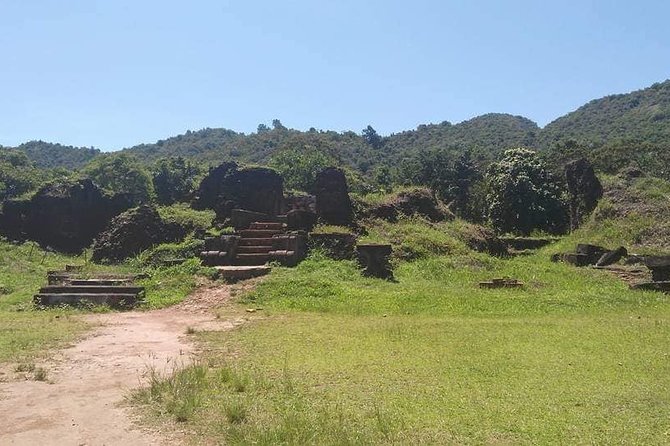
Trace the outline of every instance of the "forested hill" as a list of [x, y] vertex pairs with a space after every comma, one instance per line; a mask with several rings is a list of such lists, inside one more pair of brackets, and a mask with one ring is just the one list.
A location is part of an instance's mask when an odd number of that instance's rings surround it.
[[153, 144], [144, 144], [123, 150], [143, 160], [150, 161], [169, 156], [180, 156], [211, 163], [218, 163], [224, 160], [234, 160], [246, 163], [262, 164], [267, 162], [275, 151], [287, 148], [312, 148], [323, 151], [356, 168], [364, 170], [370, 159], [374, 157], [374, 153], [361, 136], [353, 132], [318, 131], [314, 129], [304, 132], [284, 127], [279, 121], [275, 121], [275, 125], [272, 129], [259, 125], [259, 132], [248, 134], [238, 133], [231, 130], [208, 128], [161, 140]]
[[[123, 149], [147, 163], [169, 156], [181, 156], [212, 164], [227, 160], [261, 164], [267, 163], [273, 153], [285, 148], [315, 148], [364, 173], [381, 164], [392, 165], [423, 150], [430, 149], [460, 151], [467, 148], [475, 152], [480, 159], [494, 159], [506, 148], [522, 146], [546, 151], [557, 160], [578, 155], [588, 155], [595, 161], [599, 169], [611, 171], [636, 163], [661, 176], [667, 176], [670, 157], [670, 80], [635, 92], [610, 96], [592, 101], [576, 110], [550, 123], [543, 130], [527, 118], [505, 114], [487, 114], [456, 124], [448, 123], [420, 125], [417, 129], [381, 137], [370, 127], [366, 133], [324, 131], [313, 129], [302, 131], [285, 128], [279, 120], [274, 120], [272, 128], [261, 124], [256, 133], [246, 134], [224, 129], [202, 129], [149, 144]], [[98, 155], [100, 151], [35, 141], [18, 146], [38, 167], [79, 167]]]
[[540, 143], [547, 144], [568, 138], [599, 144], [606, 144], [616, 141], [626, 141], [670, 145], [670, 79], [664, 82], [655, 84], [648, 88], [626, 94], [617, 94], [594, 100], [574, 111], [548, 124], [541, 132]]
[[392, 155], [396, 159], [404, 157], [424, 149], [453, 150], [461, 151], [466, 147], [486, 157], [495, 157], [507, 148], [520, 147], [535, 148], [538, 134], [540, 130], [536, 123], [524, 117], [505, 114], [486, 114], [454, 125], [448, 122], [438, 124], [420, 125], [417, 129], [392, 135], [384, 139], [384, 151]]
[[24, 153], [38, 168], [55, 168], [60, 167], [68, 169], [75, 169], [81, 167], [100, 154], [99, 150], [92, 148], [81, 148], [39, 141], [31, 141], [14, 148]]
[[265, 163], [275, 151], [293, 147], [311, 147], [324, 151], [345, 163], [364, 172], [374, 165], [381, 163], [393, 163], [404, 157], [411, 155], [423, 149], [460, 149], [467, 147], [482, 153], [495, 156], [505, 149], [518, 146], [533, 147], [539, 128], [534, 122], [522, 117], [500, 114], [488, 114], [454, 125], [447, 122], [439, 124], [422, 125], [417, 129], [396, 134], [375, 140], [375, 134], [365, 136], [352, 132], [323, 131], [312, 129], [306, 132], [286, 128], [277, 122], [273, 129], [261, 127], [259, 132], [247, 135], [223, 129], [206, 129], [177, 136], [151, 144], [141, 145], [125, 150], [145, 160], [152, 160], [167, 156], [182, 156], [210, 162], [231, 159], [254, 163]]

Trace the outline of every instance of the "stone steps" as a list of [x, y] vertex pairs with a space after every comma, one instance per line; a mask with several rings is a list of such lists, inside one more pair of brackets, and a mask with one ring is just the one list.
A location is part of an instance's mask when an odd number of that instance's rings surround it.
[[133, 307], [143, 299], [145, 291], [144, 287], [133, 285], [133, 279], [140, 276], [102, 275], [94, 277], [88, 277], [65, 271], [49, 271], [48, 276], [48, 285], [40, 288], [39, 293], [34, 296], [35, 305], [42, 307], [65, 305], [77, 306], [100, 305], [107, 305], [114, 308], [124, 309]]
[[278, 222], [253, 222], [248, 229], [239, 232], [240, 237], [235, 258], [233, 264], [239, 266], [258, 266], [266, 264], [270, 259], [270, 253], [273, 249], [273, 236], [280, 235], [285, 233], [286, 225]]
[[282, 234], [283, 232], [282, 230], [270, 229], [249, 229], [240, 231], [241, 238], [271, 238], [275, 235]]
[[253, 266], [223, 266], [215, 267], [219, 272], [221, 278], [229, 280], [243, 280], [261, 276], [268, 274], [271, 270], [270, 266], [262, 265], [257, 265]]
[[285, 230], [285, 226], [283, 223], [275, 222], [255, 222], [250, 225], [249, 230], [272, 230], [282, 232]]
[[47, 286], [40, 289], [40, 294], [56, 294], [60, 293], [75, 294], [139, 294], [143, 292], [145, 288], [134, 286], [115, 286], [83, 285], [61, 286], [56, 285], [54, 286]]
[[272, 246], [273, 240], [271, 237], [267, 237], [263, 238], [240, 238], [238, 248], [244, 246]]
[[130, 279], [71, 279], [67, 281], [70, 285], [77, 286], [121, 286], [126, 285], [132, 282]]
[[270, 257], [268, 253], [251, 253], [249, 254], [237, 254], [235, 261], [235, 265], [249, 265], [247, 266], [256, 265], [263, 265], [269, 261]]
[[273, 250], [272, 245], [247, 245], [243, 246], [238, 246], [237, 251], [238, 255], [241, 254], [245, 254], [262, 253], [266, 254]]
[[129, 308], [135, 306], [139, 300], [138, 295], [134, 294], [106, 293], [60, 293], [54, 294], [40, 293], [34, 296], [34, 303], [39, 306], [54, 306], [63, 305], [80, 306], [88, 304], [97, 305], [107, 305], [114, 308]]

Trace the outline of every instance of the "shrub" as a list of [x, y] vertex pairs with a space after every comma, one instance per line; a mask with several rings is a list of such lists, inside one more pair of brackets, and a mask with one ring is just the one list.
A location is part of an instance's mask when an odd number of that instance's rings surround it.
[[568, 218], [565, 206], [561, 199], [563, 189], [561, 183], [549, 172], [544, 163], [534, 151], [520, 148], [506, 151], [502, 160], [491, 165], [487, 174], [489, 189], [487, 200], [489, 204], [489, 218], [494, 227], [501, 232], [513, 232], [528, 235], [537, 229], [553, 233], [562, 233], [567, 228]]

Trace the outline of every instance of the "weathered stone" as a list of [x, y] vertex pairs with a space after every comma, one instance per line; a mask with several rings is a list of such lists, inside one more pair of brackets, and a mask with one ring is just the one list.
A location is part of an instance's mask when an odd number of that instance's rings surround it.
[[390, 258], [392, 251], [391, 245], [379, 244], [359, 244], [357, 247], [357, 258], [359, 263], [363, 269], [363, 275], [384, 279], [393, 279], [393, 271], [390, 262]]
[[429, 188], [415, 188], [414, 189], [403, 191], [394, 196], [387, 202], [362, 210], [365, 216], [377, 218], [392, 222], [396, 222], [400, 215], [405, 215], [409, 216], [418, 215], [435, 222], [444, 221], [449, 221], [455, 218], [454, 214], [448, 209], [446, 205], [436, 198]]
[[290, 192], [285, 196], [284, 203], [284, 207], [287, 212], [293, 210], [297, 210], [310, 211], [316, 214], [316, 196], [307, 194], [298, 194]]
[[201, 182], [194, 201], [192, 207], [199, 210], [208, 209], [214, 209], [218, 206], [222, 190], [229, 177], [235, 174], [238, 170], [237, 164], [233, 162], [225, 162], [215, 168], [211, 168], [207, 176]]
[[278, 218], [263, 213], [250, 211], [242, 209], [234, 209], [231, 211], [230, 224], [236, 230], [242, 230], [247, 229], [255, 222], [276, 222]]
[[482, 288], [492, 289], [507, 288], [520, 288], [524, 286], [523, 282], [522, 282], [517, 279], [506, 277], [501, 278], [495, 278], [489, 281], [485, 281], [479, 282], [479, 287]]
[[285, 266], [295, 266], [307, 256], [307, 234], [303, 231], [294, 231], [290, 233], [277, 235], [272, 236], [272, 251], [269, 252], [270, 260], [278, 261]]
[[209, 237], [205, 239], [204, 251], [199, 254], [203, 265], [208, 266], [216, 266], [231, 265], [233, 262], [237, 253], [239, 244], [240, 237], [236, 235], [225, 235], [218, 237]]
[[576, 253], [564, 253], [559, 255], [560, 260], [566, 263], [572, 264], [572, 265], [580, 267], [592, 265], [592, 257], [588, 255], [584, 254]]
[[589, 214], [596, 208], [598, 201], [603, 196], [603, 188], [594, 171], [593, 167], [589, 161], [583, 158], [567, 163], [565, 168], [565, 172], [568, 190], [570, 194], [570, 225], [572, 230], [576, 229]]
[[130, 204], [124, 196], [108, 197], [89, 179], [73, 182], [69, 181], [49, 184], [40, 189], [29, 201], [11, 201], [4, 203], [2, 216], [0, 218], [0, 231], [11, 238], [35, 240], [41, 244], [63, 252], [78, 252], [90, 245], [95, 236], [108, 224], [111, 218], [126, 209]]
[[316, 213], [306, 210], [295, 209], [287, 212], [287, 225], [289, 230], [298, 230], [311, 231], [317, 223], [317, 217]]
[[263, 265], [257, 265], [255, 266], [217, 266], [216, 268], [221, 278], [230, 281], [235, 281], [244, 280], [265, 275], [271, 271], [271, 267]]
[[492, 229], [477, 225], [472, 225], [464, 234], [465, 241], [470, 248], [478, 252], [485, 252], [491, 255], [499, 257], [505, 257], [509, 255], [508, 245], [498, 237]]
[[146, 204], [139, 207], [129, 210], [119, 215], [112, 220], [107, 229], [98, 235], [93, 244], [92, 261], [97, 262], [120, 262], [141, 252], [165, 240], [162, 221], [156, 209]]
[[605, 253], [609, 252], [609, 250], [603, 247], [597, 245], [585, 244], [578, 244], [576, 247], [576, 253], [585, 256], [585, 260], [588, 265], [595, 265], [598, 261]]
[[352, 203], [348, 194], [348, 189], [345, 175], [341, 169], [331, 167], [323, 170], [317, 175], [315, 188], [316, 192], [316, 209], [319, 220], [326, 224], [344, 226], [352, 225], [353, 219]]
[[355, 258], [355, 247], [357, 238], [354, 234], [348, 233], [310, 233], [308, 241], [308, 245], [309, 249], [321, 249], [330, 257], [337, 260], [349, 260]]
[[233, 209], [241, 209], [273, 216], [279, 215], [283, 207], [283, 180], [279, 174], [271, 169], [258, 167], [238, 170], [236, 163], [224, 163], [208, 173], [201, 183], [193, 207], [197, 209], [203, 209], [207, 208], [215, 210], [219, 222], [231, 217]]
[[625, 256], [629, 253], [627, 251], [625, 247], [620, 247], [615, 250], [604, 253], [600, 258], [596, 264], [596, 266], [601, 267], [611, 265], [618, 262]]
[[651, 270], [652, 274], [652, 280], [655, 282], [661, 282], [670, 281], [670, 256], [649, 256], [645, 258], [645, 265]]

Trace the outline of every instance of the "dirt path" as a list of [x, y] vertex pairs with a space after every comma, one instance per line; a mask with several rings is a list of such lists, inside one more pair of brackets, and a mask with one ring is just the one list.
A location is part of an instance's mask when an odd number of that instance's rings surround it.
[[199, 330], [226, 330], [243, 323], [242, 319], [217, 318], [212, 310], [229, 300], [230, 292], [226, 285], [212, 288], [202, 288], [179, 305], [163, 310], [92, 315], [85, 318], [97, 326], [87, 338], [72, 347], [58, 353], [51, 363], [44, 365], [48, 373], [46, 382], [22, 380], [0, 384], [0, 445], [122, 445], [126, 446], [172, 444], [179, 443], [178, 438], [169, 438], [163, 434], [139, 429], [134, 426], [127, 410], [120, 405], [128, 391], [143, 384], [151, 367], [166, 373], [191, 361], [194, 353], [194, 347], [185, 333], [189, 327]]

